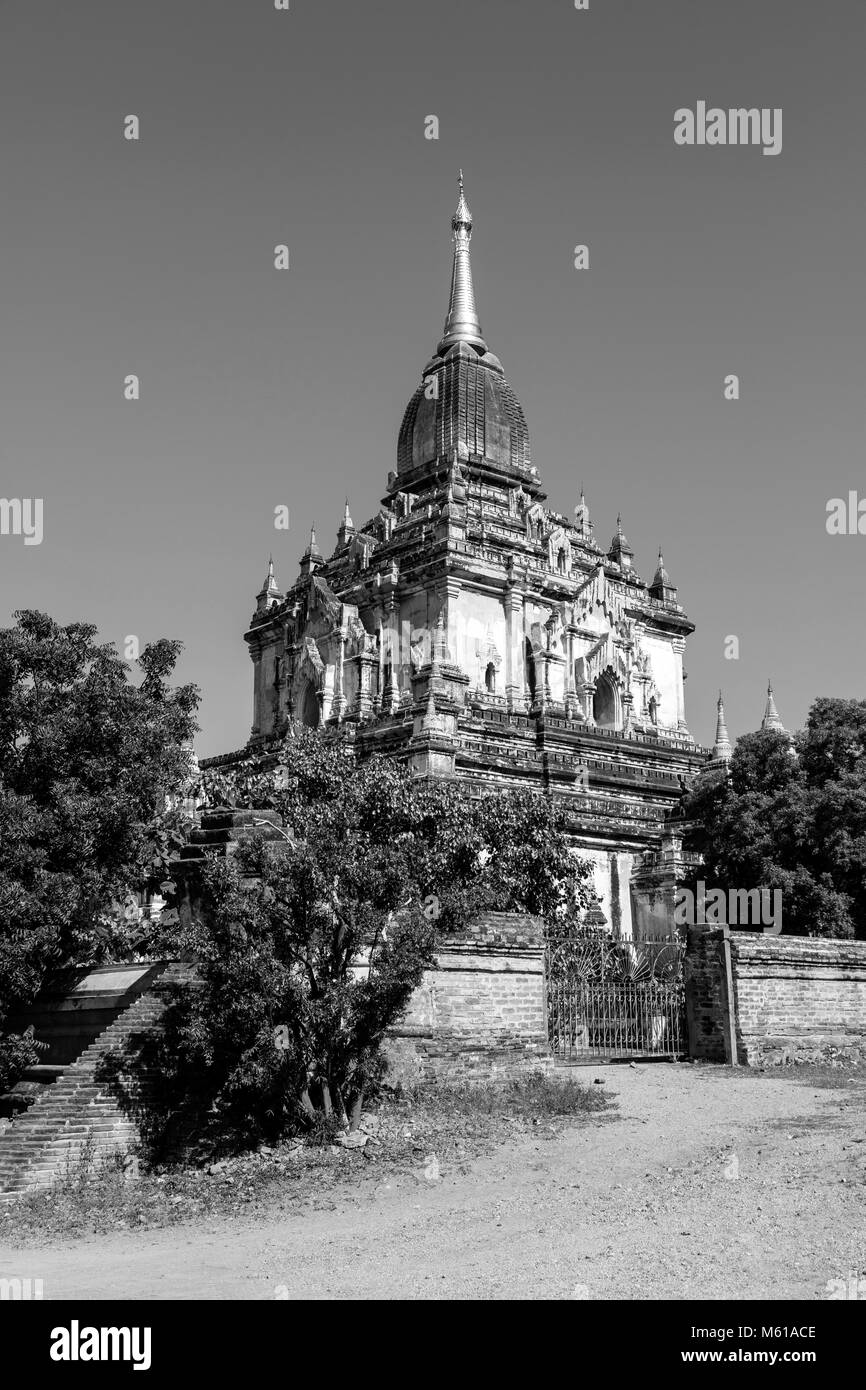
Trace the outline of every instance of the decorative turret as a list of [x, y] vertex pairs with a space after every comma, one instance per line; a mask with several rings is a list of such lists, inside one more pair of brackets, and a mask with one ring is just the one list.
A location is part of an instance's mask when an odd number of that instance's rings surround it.
[[726, 725], [722, 693], [720, 689], [717, 705], [717, 724], [715, 740], [713, 751], [713, 758], [729, 761], [733, 751]]
[[437, 733], [442, 732], [444, 725], [444, 719], [437, 713], [434, 694], [432, 687], [431, 687], [428, 694], [428, 699], [425, 713], [420, 728], [425, 733]]
[[302, 576], [307, 575], [324, 563], [322, 554], [317, 542], [314, 525], [311, 530], [309, 543], [300, 563], [300, 571]]
[[782, 733], [787, 733], [779, 716], [776, 706], [771, 682], [768, 680], [767, 697], [761, 730], [771, 730]]
[[586, 540], [593, 540], [593, 526], [590, 518], [590, 514], [582, 484], [580, 494], [580, 499], [574, 510], [575, 520], [575, 526], [580, 536]]
[[609, 558], [619, 565], [624, 570], [631, 570], [634, 552], [623, 532], [619, 513], [617, 519], [617, 530], [612, 540], [609, 552]]
[[342, 547], [354, 533], [355, 528], [349, 510], [348, 496], [345, 502], [345, 507], [343, 520], [338, 531], [338, 545]]
[[658, 565], [652, 583], [648, 589], [651, 596], [662, 601], [674, 603], [677, 601], [677, 588], [672, 583], [664, 565], [664, 560], [661, 548], [658, 553]]
[[796, 758], [798, 754], [794, 735], [786, 729], [781, 720], [776, 706], [771, 682], [768, 681], [766, 705], [761, 725], [761, 730], [769, 730], [783, 735], [789, 746], [789, 753]]
[[257, 612], [262, 613], [281, 601], [283, 596], [277, 584], [272, 556], [270, 556], [266, 578], [261, 589], [257, 595]]
[[733, 747], [727, 730], [722, 692], [720, 689], [717, 704], [717, 720], [715, 740], [711, 756], [706, 761], [700, 771], [699, 776], [700, 781], [707, 784], [730, 780], [730, 765], [733, 753]]

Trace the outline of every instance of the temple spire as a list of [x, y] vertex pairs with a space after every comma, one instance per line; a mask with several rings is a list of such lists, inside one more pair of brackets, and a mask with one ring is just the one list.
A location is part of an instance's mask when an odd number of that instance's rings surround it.
[[622, 526], [621, 515], [617, 514], [617, 530], [612, 540], [610, 549], [608, 553], [610, 558], [625, 570], [630, 570], [634, 553], [623, 531]]
[[657, 568], [652, 582], [648, 591], [651, 596], [665, 602], [676, 603], [677, 599], [677, 589], [672, 582], [665, 566], [662, 549], [659, 547]]
[[279, 602], [283, 596], [277, 584], [272, 554], [269, 558], [267, 574], [262, 587], [257, 596], [257, 611], [265, 611], [275, 603]]
[[300, 572], [302, 576], [308, 575], [323, 564], [322, 553], [317, 541], [315, 525], [312, 525], [310, 535], [310, 540], [300, 562]]
[[771, 681], [768, 680], [767, 699], [763, 718], [761, 726], [762, 730], [772, 730], [783, 733], [787, 733], [779, 716], [775, 702]]
[[575, 525], [580, 535], [585, 538], [591, 538], [593, 529], [590, 519], [590, 515], [588, 506], [586, 502], [583, 483], [581, 485], [579, 502], [574, 510], [575, 516]]
[[350, 514], [348, 497], [346, 497], [345, 503], [344, 516], [341, 524], [338, 530], [338, 544], [342, 546], [346, 544], [348, 540], [354, 533], [354, 524]]
[[472, 217], [464, 192], [462, 168], [459, 174], [459, 195], [458, 204], [451, 221], [453, 241], [453, 260], [449, 308], [445, 323], [443, 335], [437, 350], [441, 355], [457, 342], [466, 342], [486, 353], [487, 345], [483, 337], [474, 298], [469, 247], [472, 229]]
[[722, 693], [720, 689], [717, 705], [717, 726], [713, 754], [714, 758], [730, 760], [733, 751], [726, 725], [725, 714]]

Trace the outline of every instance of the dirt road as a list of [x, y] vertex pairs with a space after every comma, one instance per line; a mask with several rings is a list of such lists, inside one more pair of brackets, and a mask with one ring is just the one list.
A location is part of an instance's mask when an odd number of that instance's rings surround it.
[[652, 1064], [583, 1070], [582, 1079], [601, 1077], [618, 1102], [618, 1114], [564, 1126], [553, 1139], [521, 1140], [474, 1164], [469, 1174], [443, 1172], [438, 1182], [417, 1174], [335, 1198], [336, 1208], [245, 1224], [241, 1221], [95, 1238], [59, 1249], [0, 1250], [0, 1273], [44, 1279], [45, 1298], [428, 1298], [675, 1299], [828, 1298], [828, 1281], [866, 1273], [866, 1160], [864, 1138], [866, 1083], [843, 1072], [831, 1088], [803, 1071], [758, 1076], [705, 1067]]

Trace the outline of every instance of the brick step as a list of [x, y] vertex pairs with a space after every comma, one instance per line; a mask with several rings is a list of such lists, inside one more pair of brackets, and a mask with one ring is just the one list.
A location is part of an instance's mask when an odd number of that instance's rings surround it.
[[87, 1132], [116, 1123], [134, 1123], [134, 1115], [117, 1107], [105, 1107], [94, 1111], [90, 1116], [69, 1116], [61, 1114], [53, 1117], [54, 1123], [42, 1124], [37, 1128], [24, 1130], [23, 1127], [18, 1133], [5, 1136], [0, 1143], [0, 1156], [23, 1144], [31, 1145], [43, 1140], [50, 1135], [66, 1136], [78, 1133]]
[[[184, 980], [191, 978], [190, 966], [170, 967], [161, 974], [150, 991], [137, 997], [39, 1096], [19, 1120], [0, 1131], [0, 1200], [14, 1198], [28, 1187], [46, 1185], [63, 1173], [67, 1163], [74, 1163], [89, 1146], [97, 1158], [128, 1149], [137, 1141], [138, 1131], [134, 1117], [112, 1097], [107, 1084], [96, 1075], [107, 1054], [128, 1049], [133, 1054], [140, 1050], [141, 1040], [160, 1031], [160, 1020], [167, 1001], [166, 989], [175, 979]], [[132, 1105], [145, 1104], [158, 1084], [158, 1073], [154, 1070], [150, 1078], [146, 1075], [130, 1080]]]
[[[104, 1107], [95, 1107], [90, 1115], [83, 1115], [79, 1112], [71, 1113], [67, 1110], [59, 1110], [46, 1117], [40, 1117], [40, 1125], [26, 1128], [22, 1126], [17, 1128], [17, 1133], [8, 1135], [8, 1142], [13, 1142], [17, 1139], [28, 1137], [32, 1138], [53, 1130], [60, 1126], [67, 1126], [81, 1125], [85, 1119], [90, 1120], [96, 1120], [101, 1113], [106, 1113]], [[0, 1152], [6, 1147], [4, 1142]]]
[[73, 1147], [82, 1147], [89, 1142], [96, 1144], [103, 1143], [114, 1138], [127, 1136], [135, 1132], [132, 1126], [122, 1126], [118, 1125], [84, 1133], [61, 1139], [49, 1140], [47, 1144], [41, 1147], [41, 1152], [57, 1152]]

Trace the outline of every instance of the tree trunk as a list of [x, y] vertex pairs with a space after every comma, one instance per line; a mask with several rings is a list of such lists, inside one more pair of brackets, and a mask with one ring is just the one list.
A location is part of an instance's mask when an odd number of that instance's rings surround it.
[[306, 1086], [301, 1093], [301, 1102], [306, 1114], [312, 1118], [315, 1117], [316, 1111], [310, 1097], [308, 1088]]
[[350, 1127], [342, 1094], [340, 1087], [336, 1086], [333, 1096], [334, 1113], [341, 1127], [344, 1131], [349, 1129]]
[[351, 1105], [349, 1121], [349, 1127], [351, 1132], [356, 1131], [359, 1127], [361, 1118], [363, 1101], [363, 1090], [358, 1090], [354, 1096]]

